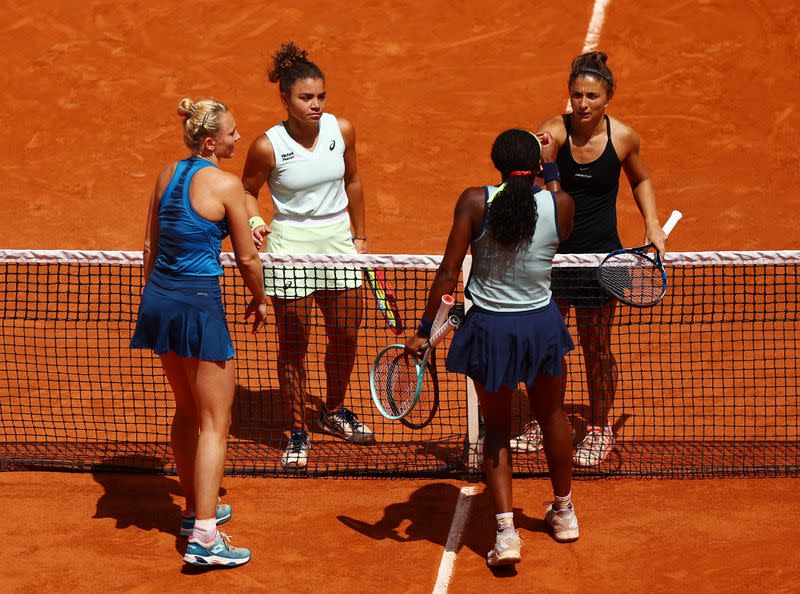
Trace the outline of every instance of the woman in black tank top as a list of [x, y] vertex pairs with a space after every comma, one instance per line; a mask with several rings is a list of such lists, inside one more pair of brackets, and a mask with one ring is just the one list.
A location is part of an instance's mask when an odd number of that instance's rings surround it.
[[[640, 153], [638, 133], [629, 126], [604, 113], [614, 93], [613, 75], [606, 64], [607, 56], [601, 52], [590, 52], [577, 57], [573, 62], [568, 84], [572, 113], [552, 117], [541, 124], [538, 131], [550, 133], [559, 147], [555, 163], [545, 163], [543, 178], [549, 190], [562, 189], [571, 195], [575, 203], [574, 227], [570, 238], [559, 246], [559, 253], [607, 253], [621, 247], [617, 228], [616, 205], [621, 170], [624, 169], [645, 225], [645, 243], [652, 242], [663, 255], [666, 237], [658, 223], [654, 191]], [[617, 379], [616, 361], [611, 350], [611, 332], [616, 306], [596, 281], [596, 266], [585, 268], [552, 268], [552, 292], [566, 320], [572, 306], [584, 358], [590, 407], [586, 417], [587, 431], [572, 461], [579, 466], [598, 466], [616, 445], [608, 414], [613, 404]], [[511, 444], [518, 451], [536, 451], [541, 448], [538, 426], [533, 421]]]

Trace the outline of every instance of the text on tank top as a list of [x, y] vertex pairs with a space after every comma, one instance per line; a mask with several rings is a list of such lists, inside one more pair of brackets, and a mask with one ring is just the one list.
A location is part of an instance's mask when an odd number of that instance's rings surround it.
[[266, 132], [274, 151], [276, 165], [267, 181], [272, 197], [276, 219], [308, 224], [326, 224], [339, 215], [343, 216], [348, 204], [348, 199], [344, 185], [345, 164], [344, 159], [345, 144], [335, 115], [324, 113], [319, 120], [319, 135], [312, 151], [297, 143], [289, 134], [282, 122]]
[[558, 253], [606, 253], [621, 247], [617, 226], [616, 205], [621, 169], [621, 163], [612, 142], [610, 118], [606, 115], [607, 139], [605, 148], [599, 157], [590, 163], [577, 163], [572, 156], [570, 136], [570, 114], [562, 115], [567, 134], [566, 143], [559, 149], [556, 160], [560, 173], [562, 189], [574, 199], [575, 207], [572, 232], [567, 240], [560, 245]]

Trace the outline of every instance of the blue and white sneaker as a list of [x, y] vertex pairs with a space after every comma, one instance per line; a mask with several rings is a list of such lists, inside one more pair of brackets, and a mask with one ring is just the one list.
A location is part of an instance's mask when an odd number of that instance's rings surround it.
[[230, 542], [230, 538], [225, 533], [219, 533], [213, 545], [206, 547], [190, 539], [184, 558], [184, 562], [198, 566], [211, 566], [216, 565], [230, 567], [242, 565], [248, 562], [252, 556], [248, 549], [233, 547]]
[[[232, 509], [230, 505], [226, 504], [220, 504], [216, 506], [216, 524], [219, 525], [226, 523], [231, 519]], [[185, 538], [191, 536], [195, 523], [195, 519], [194, 515], [189, 517], [182, 517], [180, 528], [180, 535]]]

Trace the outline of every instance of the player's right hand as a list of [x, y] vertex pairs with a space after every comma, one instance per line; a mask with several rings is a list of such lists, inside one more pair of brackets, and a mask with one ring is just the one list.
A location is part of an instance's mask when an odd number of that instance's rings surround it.
[[252, 237], [255, 245], [258, 250], [261, 250], [267, 235], [272, 231], [269, 227], [265, 225], [260, 226], [256, 227], [252, 230]]
[[537, 132], [536, 135], [539, 139], [542, 145], [542, 151], [541, 158], [543, 162], [555, 162], [557, 156], [558, 148], [557, 144], [551, 134], [547, 130], [542, 132]]

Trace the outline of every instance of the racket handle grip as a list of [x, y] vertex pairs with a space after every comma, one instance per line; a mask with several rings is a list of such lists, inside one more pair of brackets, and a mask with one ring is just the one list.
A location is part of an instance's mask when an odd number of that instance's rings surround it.
[[677, 210], [673, 210], [671, 214], [662, 229], [664, 233], [668, 236], [672, 231], [682, 217], [683, 216], [681, 212]]
[[459, 327], [461, 320], [457, 315], [451, 315], [437, 330], [432, 333], [427, 342], [423, 346], [423, 350], [436, 347], [448, 334]]
[[448, 317], [450, 309], [454, 306], [455, 300], [453, 296], [448, 294], [444, 294], [441, 299], [441, 303], [434, 319], [431, 329], [431, 334], [435, 334], [438, 329], [444, 324]]

